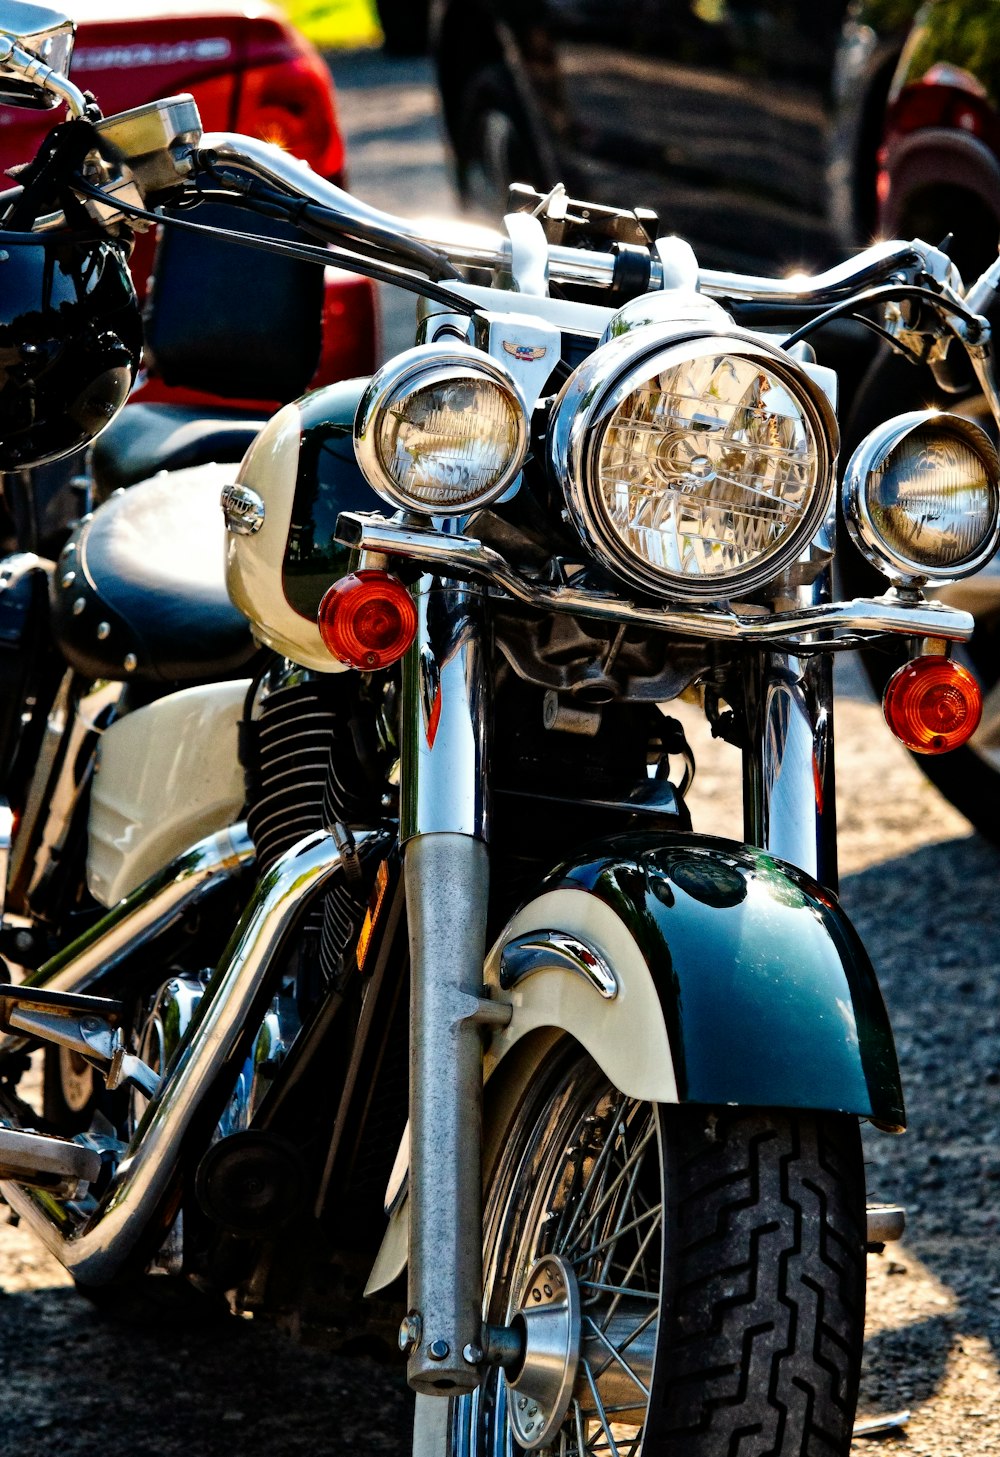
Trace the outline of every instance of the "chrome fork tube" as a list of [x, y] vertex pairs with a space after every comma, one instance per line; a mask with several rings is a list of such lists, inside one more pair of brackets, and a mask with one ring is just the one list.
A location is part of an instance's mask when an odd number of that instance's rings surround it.
[[401, 824], [411, 961], [408, 1381], [416, 1391], [429, 1394], [469, 1390], [477, 1386], [482, 1317], [481, 1194], [481, 1124], [482, 1046], [478, 1017], [481, 1008], [488, 888], [486, 753], [489, 703], [481, 592], [424, 577], [417, 591], [418, 631], [404, 667], [402, 701]]
[[834, 891], [838, 881], [834, 758], [832, 656], [826, 652], [799, 656], [787, 652], [769, 651], [748, 657], [746, 709], [748, 743], [744, 751], [744, 838], [803, 870]]

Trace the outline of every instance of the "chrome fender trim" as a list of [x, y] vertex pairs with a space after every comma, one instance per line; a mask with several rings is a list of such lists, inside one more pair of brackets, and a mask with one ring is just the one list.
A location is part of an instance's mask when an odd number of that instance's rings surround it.
[[[584, 890], [558, 889], [533, 899], [509, 922], [487, 957], [483, 978], [491, 1000], [512, 1006], [511, 1023], [493, 1033], [484, 1053], [484, 1078], [488, 1083], [502, 1062], [528, 1034], [556, 1029], [575, 1037], [618, 1088], [637, 1099], [667, 1103], [678, 1103], [677, 1083], [662, 1009], [650, 972], [639, 946], [618, 913]], [[388, 1228], [365, 1289], [366, 1296], [388, 1286], [407, 1268], [408, 1202], [402, 1180], [409, 1136], [405, 1132], [387, 1199]], [[581, 969], [577, 947], [592, 953], [601, 970], [595, 975]], [[486, 1129], [483, 1158], [489, 1163], [495, 1141]], [[575, 949], [572, 957], [567, 956], [567, 943]]]
[[[647, 962], [635, 938], [616, 911], [587, 891], [562, 887], [536, 897], [510, 921], [487, 958], [484, 977], [491, 999], [512, 1005], [512, 1021], [493, 1035], [485, 1054], [485, 1077], [490, 1078], [505, 1055], [528, 1033], [544, 1028], [556, 1028], [574, 1037], [620, 1090], [629, 1096], [648, 1101], [677, 1103], [678, 1089], [664, 1015]], [[599, 963], [610, 970], [618, 987], [615, 993], [568, 962], [565, 950], [567, 940], [591, 949]], [[511, 980], [511, 956], [524, 942], [527, 937], [532, 950], [531, 973]]]

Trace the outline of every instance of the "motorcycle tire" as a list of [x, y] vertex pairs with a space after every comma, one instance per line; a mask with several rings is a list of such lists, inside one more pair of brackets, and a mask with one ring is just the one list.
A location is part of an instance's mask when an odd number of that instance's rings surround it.
[[523, 108], [517, 97], [513, 82], [502, 64], [492, 64], [473, 73], [468, 80], [458, 106], [458, 124], [453, 133], [457, 181], [463, 204], [468, 210], [494, 218], [507, 211], [508, 191], [512, 182], [527, 182], [537, 187], [542, 186], [541, 167], [536, 149], [524, 121]]
[[54, 1130], [65, 1136], [82, 1132], [90, 1127], [98, 1101], [102, 1085], [93, 1068], [77, 1053], [63, 1047], [47, 1047], [44, 1052], [43, 1073], [43, 1116], [47, 1124]]
[[[928, 370], [919, 368], [885, 349], [874, 360], [857, 391], [856, 401], [845, 430], [842, 458], [845, 464], [866, 434], [891, 416], [912, 410], [932, 407], [962, 413], [988, 428], [996, 440], [996, 431], [981, 395], [971, 393], [963, 399], [938, 390]], [[998, 725], [984, 721], [968, 744], [943, 755], [912, 754], [913, 761], [938, 790], [985, 838], [1000, 844], [1000, 747], [990, 747], [990, 741], [998, 736]], [[977, 676], [989, 714], [988, 696], [1000, 681], [1000, 617], [978, 620], [971, 642], [957, 649], [954, 657]], [[842, 528], [837, 553], [842, 597], [881, 595], [890, 584], [859, 553]], [[876, 697], [880, 702], [888, 680], [905, 659], [904, 652], [861, 651], [860, 660]]]
[[[555, 1053], [526, 1096], [502, 1149], [487, 1192], [484, 1226], [485, 1317], [506, 1325], [522, 1300], [527, 1272], [542, 1255], [560, 1255], [579, 1283], [582, 1351], [567, 1412], [543, 1441], [544, 1450], [566, 1457], [613, 1451], [633, 1457], [711, 1457], [739, 1450], [741, 1457], [834, 1457], [850, 1448], [862, 1353], [865, 1285], [865, 1207], [863, 1162], [857, 1120], [834, 1113], [651, 1105], [622, 1096], [576, 1046]], [[517, 1381], [496, 1370], [473, 1395], [453, 1399], [441, 1457], [503, 1457], [521, 1449], [511, 1431], [513, 1405], [526, 1406]]]

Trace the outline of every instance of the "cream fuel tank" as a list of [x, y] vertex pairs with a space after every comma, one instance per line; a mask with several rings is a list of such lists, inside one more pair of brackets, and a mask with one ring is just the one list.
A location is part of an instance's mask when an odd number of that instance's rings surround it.
[[227, 530], [226, 580], [231, 599], [251, 621], [255, 635], [268, 646], [301, 665], [322, 672], [346, 671], [324, 647], [316, 622], [318, 606], [329, 586], [350, 571], [350, 550], [333, 540], [338, 516], [343, 511], [383, 511], [385, 505], [364, 479], [354, 454], [353, 425], [357, 405], [367, 381], [359, 379], [328, 386], [284, 407], [265, 426], [244, 458], [233, 486], [223, 493]]

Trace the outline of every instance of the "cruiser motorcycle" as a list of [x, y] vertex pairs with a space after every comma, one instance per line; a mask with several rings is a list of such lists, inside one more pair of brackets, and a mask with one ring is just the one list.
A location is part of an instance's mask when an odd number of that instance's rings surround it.
[[[29, 300], [2, 366], [0, 443], [6, 459], [30, 465], [83, 445], [124, 405], [139, 356], [125, 260], [134, 227], [197, 228], [200, 199], [296, 224], [313, 244], [242, 231], [235, 243], [395, 282], [418, 296], [417, 345], [368, 378], [327, 387], [283, 407], [263, 429], [223, 491], [218, 540], [234, 614], [206, 609], [211, 526], [191, 491], [133, 487], [79, 524], [52, 575], [51, 632], [95, 684], [158, 686], [90, 727], [101, 739], [88, 810], [86, 928], [23, 980], [0, 986], [0, 1185], [5, 1201], [85, 1289], [112, 1295], [182, 1282], [298, 1331], [321, 1326], [347, 1347], [399, 1344], [416, 1398], [416, 1457], [846, 1452], [851, 1440], [863, 1336], [865, 1251], [899, 1229], [895, 1213], [867, 1209], [858, 1121], [899, 1132], [905, 1115], [892, 1034], [871, 963], [837, 900], [832, 661], [840, 649], [896, 638], [910, 655], [886, 689], [885, 716], [896, 737], [932, 753], [961, 744], [976, 728], [977, 687], [950, 655], [973, 621], [922, 590], [976, 572], [1000, 539], [1000, 463], [986, 435], [967, 420], [925, 411], [879, 424], [846, 469], [845, 510], [853, 535], [894, 584], [884, 597], [832, 599], [837, 378], [814, 362], [808, 334], [844, 313], [943, 349], [958, 340], [997, 407], [989, 333], [947, 257], [920, 241], [883, 244], [820, 276], [779, 281], [709, 271], [648, 215], [517, 189], [502, 232], [450, 235], [372, 210], [265, 142], [203, 132], [189, 97], [106, 118], [67, 78], [73, 27], [46, 7], [0, 5], [0, 89], [7, 100], [69, 108], [3, 205], [2, 267]], [[742, 762], [745, 826], [742, 843], [693, 825], [685, 798], [694, 764], [674, 703], [696, 701]], [[86, 1065], [85, 1128], [41, 1123], [24, 1082], [33, 1051], [66, 1049]]]

